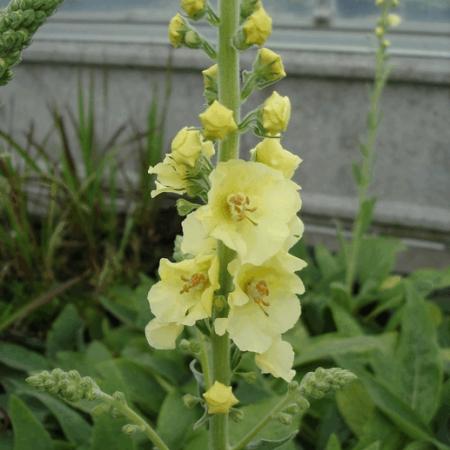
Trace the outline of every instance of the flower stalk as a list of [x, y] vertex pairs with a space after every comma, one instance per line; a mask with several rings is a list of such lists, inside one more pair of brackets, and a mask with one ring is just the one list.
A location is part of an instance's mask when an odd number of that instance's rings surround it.
[[360, 147], [362, 158], [361, 165], [354, 165], [354, 175], [358, 191], [358, 212], [352, 228], [352, 239], [347, 257], [346, 289], [348, 293], [352, 294], [356, 273], [356, 269], [362, 240], [371, 220], [375, 203], [375, 199], [369, 197], [369, 189], [372, 184], [375, 159], [375, 149], [381, 117], [380, 110], [380, 102], [390, 71], [388, 63], [389, 57], [387, 50], [390, 44], [385, 35], [389, 28], [399, 25], [400, 17], [391, 13], [392, 9], [398, 6], [398, 0], [377, 0], [377, 4], [381, 10], [381, 14], [375, 32], [378, 43], [375, 61], [375, 78], [370, 100], [370, 106], [367, 118], [367, 135]]

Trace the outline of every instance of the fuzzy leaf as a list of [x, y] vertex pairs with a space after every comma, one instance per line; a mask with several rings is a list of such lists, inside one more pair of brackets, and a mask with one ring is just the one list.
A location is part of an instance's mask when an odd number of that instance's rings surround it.
[[435, 327], [431, 318], [425, 301], [417, 292], [411, 284], [407, 283], [405, 287], [406, 293], [406, 305], [403, 311], [400, 340], [396, 356], [399, 361], [402, 372], [401, 379], [406, 401], [425, 423], [429, 423], [435, 414], [439, 406], [443, 379], [443, 373], [442, 360], [440, 356]]
[[14, 431], [14, 450], [48, 450], [53, 448], [53, 444], [50, 436], [43, 426], [33, 414], [23, 401], [16, 396], [12, 395], [9, 402], [9, 413], [12, 423]]
[[178, 392], [174, 392], [167, 395], [162, 405], [158, 416], [157, 427], [157, 432], [166, 443], [170, 449], [176, 450], [185, 448], [185, 443], [191, 429], [199, 412], [195, 409], [188, 409], [184, 404], [181, 396]]
[[22, 370], [28, 372], [45, 370], [49, 368], [49, 364], [45, 358], [39, 354], [31, 351], [21, 346], [4, 342], [0, 342], [0, 363], [17, 370]]

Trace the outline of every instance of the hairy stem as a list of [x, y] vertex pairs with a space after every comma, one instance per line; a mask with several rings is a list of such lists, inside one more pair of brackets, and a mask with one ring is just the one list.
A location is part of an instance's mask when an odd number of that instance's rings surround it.
[[[363, 236], [368, 224], [365, 216], [367, 212], [364, 207], [368, 199], [368, 192], [373, 180], [373, 172], [375, 160], [375, 147], [377, 139], [380, 120], [380, 113], [379, 106], [383, 91], [386, 84], [388, 73], [386, 48], [383, 35], [379, 40], [379, 46], [376, 55], [376, 65], [374, 85], [372, 90], [369, 113], [367, 119], [367, 125], [368, 129], [365, 141], [361, 146], [361, 152], [363, 157], [361, 166], [359, 168], [359, 175], [357, 180], [358, 192], [358, 212], [352, 228], [352, 239], [347, 263], [346, 282], [347, 293], [352, 292], [356, 271], [357, 262]], [[386, 18], [390, 9], [390, 4], [385, 4], [382, 11], [382, 18]]]
[[116, 409], [134, 425], [138, 426], [141, 431], [145, 434], [158, 450], [170, 450], [168, 446], [164, 442], [161, 438], [151, 426], [140, 416], [125, 403], [118, 401], [113, 397], [103, 392], [102, 391], [99, 398], [111, 405]]
[[[219, 82], [219, 101], [225, 106], [233, 111], [236, 123], [240, 123], [240, 91], [239, 68], [239, 54], [232, 44], [233, 39], [239, 24], [240, 0], [219, 0], [220, 14], [218, 62]], [[230, 356], [230, 344], [228, 335], [218, 336], [213, 331], [211, 336], [213, 381], [218, 381], [229, 386], [231, 381]], [[228, 414], [213, 414], [210, 420], [210, 450], [228, 450]], [[220, 294], [226, 297], [232, 288], [232, 281], [227, 269], [229, 262], [233, 259], [234, 253], [219, 242], [218, 254], [220, 266]], [[227, 136], [220, 144], [219, 153], [219, 161], [225, 161], [239, 157], [239, 130]]]

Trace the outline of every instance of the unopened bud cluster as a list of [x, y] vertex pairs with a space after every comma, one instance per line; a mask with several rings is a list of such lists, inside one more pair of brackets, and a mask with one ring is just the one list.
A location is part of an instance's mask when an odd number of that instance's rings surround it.
[[95, 381], [88, 377], [82, 377], [77, 371], [73, 370], [66, 372], [60, 369], [55, 369], [50, 372], [44, 371], [26, 378], [27, 383], [39, 390], [47, 392], [54, 395], [58, 395], [65, 400], [71, 402], [76, 402], [82, 400], [94, 400], [98, 398], [98, 394], [101, 392]]
[[12, 67], [20, 62], [22, 50], [29, 45], [34, 34], [37, 30], [57, 8], [63, 0], [13, 0], [4, 10], [0, 12], [0, 85], [4, 85], [8, 83], [12, 77]]
[[394, 28], [400, 25], [401, 21], [401, 17], [397, 14], [391, 13], [392, 10], [398, 7], [399, 3], [398, 0], [376, 0], [376, 5], [381, 8], [382, 13], [377, 23], [375, 30], [375, 34], [379, 41], [381, 45], [384, 49], [390, 46], [390, 41], [384, 37], [390, 28]]
[[313, 372], [307, 373], [302, 380], [299, 390], [302, 395], [315, 399], [319, 399], [322, 398], [329, 393], [340, 389], [357, 378], [353, 373], [347, 370], [339, 368], [335, 368], [325, 369], [320, 367]]

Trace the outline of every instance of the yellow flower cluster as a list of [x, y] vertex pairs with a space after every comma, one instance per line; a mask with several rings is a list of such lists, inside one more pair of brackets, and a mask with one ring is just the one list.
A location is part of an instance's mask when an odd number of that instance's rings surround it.
[[[302, 237], [303, 225], [297, 215], [301, 207], [300, 187], [291, 179], [302, 160], [281, 146], [281, 134], [288, 128], [291, 112], [290, 99], [274, 91], [256, 113], [264, 138], [251, 152], [252, 161], [234, 159], [219, 163], [209, 174], [202, 205], [198, 205], [183, 221], [183, 235], [179, 250], [185, 259], [179, 262], [161, 261], [159, 270], [160, 280], [151, 289], [148, 296], [151, 309], [155, 317], [146, 328], [147, 339], [153, 347], [163, 349], [174, 348], [178, 337], [185, 326], [194, 326], [198, 320], [206, 320], [217, 335], [228, 334], [238, 349], [255, 353], [255, 362], [262, 372], [291, 381], [296, 372], [292, 369], [294, 353], [290, 344], [282, 339], [282, 335], [294, 326], [302, 312], [298, 296], [304, 292], [303, 283], [296, 273], [305, 267], [305, 262], [289, 253], [290, 248]], [[190, 169], [197, 167], [200, 158], [209, 160], [214, 152], [213, 141], [226, 139], [239, 131], [233, 111], [215, 99], [199, 117], [202, 130], [183, 128], [172, 142], [172, 152], [160, 163], [150, 170], [157, 175], [157, 187], [152, 196], [164, 192], [189, 193]], [[286, 76], [280, 56], [268, 49], [264, 48], [259, 50], [252, 70], [267, 84]], [[261, 45], [270, 33], [271, 23], [262, 5], [258, 4], [256, 8], [245, 20], [242, 28], [249, 43]], [[228, 387], [216, 382], [204, 395], [209, 414], [227, 413], [237, 401]], [[203, 72], [205, 86], [213, 95], [217, 89], [217, 64]], [[220, 315], [216, 313], [221, 278], [224, 274], [232, 280], [232, 288], [221, 301]], [[233, 251], [234, 257], [227, 267], [219, 267], [217, 252], [222, 245]], [[191, 5], [203, 6], [195, 2], [184, 2], [184, 6]]]

